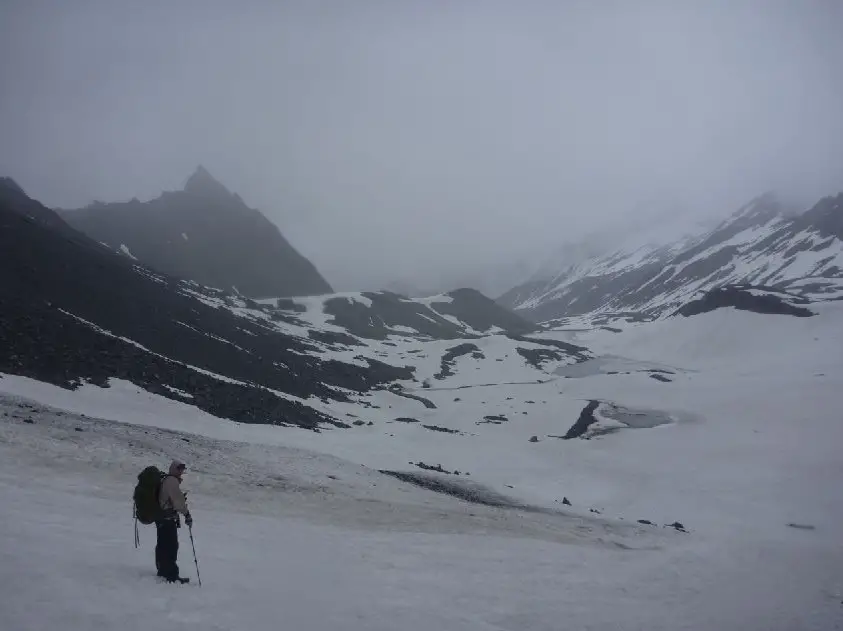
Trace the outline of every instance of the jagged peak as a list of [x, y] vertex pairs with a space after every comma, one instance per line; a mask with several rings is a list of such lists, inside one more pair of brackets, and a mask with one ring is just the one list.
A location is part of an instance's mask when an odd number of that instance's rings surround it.
[[218, 196], [223, 195], [229, 197], [232, 195], [230, 191], [210, 174], [202, 165], [199, 165], [193, 174], [187, 180], [184, 187], [184, 191], [189, 193], [206, 196]]
[[785, 213], [785, 207], [782, 201], [778, 195], [772, 191], [768, 191], [752, 200], [743, 206], [734, 213], [729, 221], [732, 222], [739, 219], [746, 220], [767, 221], [774, 218], [783, 216]]

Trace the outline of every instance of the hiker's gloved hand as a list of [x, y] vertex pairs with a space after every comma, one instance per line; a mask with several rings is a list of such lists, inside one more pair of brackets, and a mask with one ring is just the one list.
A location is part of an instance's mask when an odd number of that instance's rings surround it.
[[185, 516], [185, 522], [188, 527], [192, 527], [193, 521], [191, 514], [188, 512]]

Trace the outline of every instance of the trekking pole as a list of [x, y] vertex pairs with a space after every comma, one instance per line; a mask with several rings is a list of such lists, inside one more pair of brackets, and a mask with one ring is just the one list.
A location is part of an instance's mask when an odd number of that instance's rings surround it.
[[194, 540], [192, 532], [192, 526], [188, 526], [190, 539], [191, 541], [196, 569], [197, 577], [199, 586], [202, 586], [201, 577], [199, 571], [198, 559], [197, 559]]

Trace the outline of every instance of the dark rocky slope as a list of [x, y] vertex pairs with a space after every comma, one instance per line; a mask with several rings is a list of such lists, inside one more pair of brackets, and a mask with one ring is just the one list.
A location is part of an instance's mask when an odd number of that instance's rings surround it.
[[104, 386], [111, 377], [126, 379], [150, 391], [191, 404], [216, 415], [244, 422], [291, 424], [312, 427], [321, 422], [339, 423], [284, 395], [342, 400], [347, 396], [338, 387], [362, 392], [392, 380], [411, 377], [411, 370], [370, 361], [369, 369], [336, 361], [320, 361], [301, 338], [290, 337], [225, 310], [211, 307], [180, 291], [181, 281], [157, 274], [67, 226], [55, 213], [28, 197], [8, 179], [0, 183], [0, 346], [0, 372], [19, 374], [64, 387], [74, 387], [86, 380]]
[[325, 304], [325, 312], [333, 316], [333, 323], [346, 329], [354, 335], [371, 339], [386, 339], [391, 332], [391, 327], [399, 326], [415, 330], [420, 334], [434, 339], [454, 339], [472, 336], [466, 325], [479, 334], [496, 328], [508, 333], [517, 334], [534, 332], [537, 326], [472, 289], [459, 289], [439, 297], [423, 301], [413, 300], [391, 292], [365, 292], [361, 295], [371, 304], [343, 297], [329, 298]]
[[809, 317], [815, 315], [811, 310], [802, 305], [810, 304], [809, 300], [792, 294], [767, 287], [755, 287], [748, 285], [729, 285], [708, 291], [700, 298], [692, 301], [680, 308], [674, 315], [692, 316], [713, 311], [717, 309], [731, 307], [742, 310], [765, 314], [790, 315], [800, 317]]
[[331, 293], [331, 288], [312, 263], [298, 252], [285, 238], [276, 226], [257, 210], [248, 207], [239, 196], [230, 192], [200, 166], [181, 191], [167, 192], [149, 202], [96, 203], [82, 209], [59, 211], [60, 216], [72, 226], [96, 240], [136, 258], [147, 266], [170, 275], [229, 291], [236, 290], [248, 297], [269, 297]]

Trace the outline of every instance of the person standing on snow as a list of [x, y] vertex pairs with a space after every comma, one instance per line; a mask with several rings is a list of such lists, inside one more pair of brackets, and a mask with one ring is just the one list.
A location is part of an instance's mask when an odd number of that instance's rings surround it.
[[185, 495], [181, 490], [180, 485], [186, 468], [185, 464], [177, 460], [173, 460], [169, 469], [169, 473], [162, 481], [159, 494], [159, 503], [162, 513], [161, 517], [156, 521], [157, 541], [155, 551], [156, 565], [159, 577], [163, 577], [170, 583], [188, 583], [189, 579], [180, 577], [177, 562], [179, 544], [178, 537], [178, 530], [181, 526], [179, 515], [184, 515], [186, 525], [191, 528], [193, 521], [191, 515], [187, 507]]

